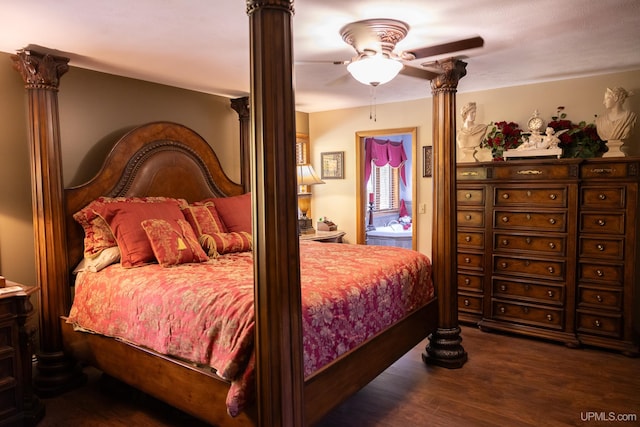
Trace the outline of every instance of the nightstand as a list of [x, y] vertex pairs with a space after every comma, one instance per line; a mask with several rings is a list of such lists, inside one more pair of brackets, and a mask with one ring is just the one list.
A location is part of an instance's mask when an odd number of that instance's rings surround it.
[[[0, 426], [33, 426], [44, 416], [44, 406], [33, 393], [32, 384], [32, 336], [35, 331], [30, 330], [26, 325], [27, 320], [34, 312], [30, 299], [31, 295], [36, 293], [40, 288], [23, 286], [7, 280], [5, 288], [0, 288]], [[6, 292], [12, 287], [20, 287], [16, 291]]]
[[333, 231], [317, 231], [312, 234], [303, 234], [299, 236], [301, 241], [314, 241], [323, 242], [338, 243], [342, 243], [342, 238], [346, 233], [342, 231], [337, 230]]

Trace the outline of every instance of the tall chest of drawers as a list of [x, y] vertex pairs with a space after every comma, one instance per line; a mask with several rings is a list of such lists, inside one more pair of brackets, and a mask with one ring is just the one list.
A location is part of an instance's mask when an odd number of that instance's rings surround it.
[[638, 308], [638, 232], [638, 167], [640, 159], [562, 159], [460, 164], [457, 171], [458, 231], [458, 303], [460, 321], [477, 323], [484, 330], [495, 329], [560, 341], [573, 347], [585, 343], [637, 354]]

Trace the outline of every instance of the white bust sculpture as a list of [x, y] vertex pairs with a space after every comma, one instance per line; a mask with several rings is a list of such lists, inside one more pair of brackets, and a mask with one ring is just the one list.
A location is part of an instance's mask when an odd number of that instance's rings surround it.
[[461, 108], [461, 114], [463, 121], [462, 127], [458, 131], [456, 139], [458, 145], [462, 151], [461, 162], [473, 162], [477, 160], [474, 155], [477, 148], [484, 138], [488, 125], [482, 124], [475, 124], [476, 110], [476, 102], [469, 102]]
[[636, 122], [636, 113], [623, 109], [624, 99], [633, 94], [620, 87], [617, 87], [612, 89], [608, 88], [606, 89], [603, 102], [606, 110], [604, 114], [596, 118], [596, 126], [598, 135], [602, 140], [607, 141], [608, 152], [604, 153], [603, 157], [621, 157], [626, 156], [620, 149], [626, 139], [631, 135]]

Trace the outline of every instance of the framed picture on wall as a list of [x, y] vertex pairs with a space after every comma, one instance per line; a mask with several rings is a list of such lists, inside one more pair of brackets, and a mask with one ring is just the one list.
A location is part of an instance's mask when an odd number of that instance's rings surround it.
[[342, 151], [340, 152], [327, 152], [321, 153], [321, 179], [344, 179], [344, 152]]
[[432, 146], [424, 146], [423, 149], [423, 177], [432, 177]]

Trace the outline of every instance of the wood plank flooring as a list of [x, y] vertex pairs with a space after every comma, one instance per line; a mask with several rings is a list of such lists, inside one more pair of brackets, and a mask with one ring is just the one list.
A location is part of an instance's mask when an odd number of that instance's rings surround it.
[[[640, 426], [640, 358], [629, 358], [617, 353], [593, 349], [569, 349], [559, 344], [494, 333], [486, 333], [471, 327], [463, 327], [463, 344], [470, 357], [464, 368], [454, 370], [425, 366], [421, 360], [426, 341], [416, 347], [361, 391], [328, 415], [317, 427], [357, 427], [556, 426]], [[167, 426], [201, 427], [205, 425], [128, 387], [102, 378], [98, 371], [88, 368], [89, 380], [86, 386], [58, 397], [45, 399], [46, 415], [38, 427]], [[604, 417], [622, 416], [622, 421], [606, 421]]]

